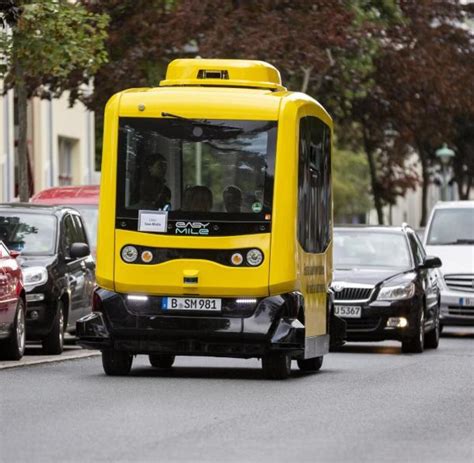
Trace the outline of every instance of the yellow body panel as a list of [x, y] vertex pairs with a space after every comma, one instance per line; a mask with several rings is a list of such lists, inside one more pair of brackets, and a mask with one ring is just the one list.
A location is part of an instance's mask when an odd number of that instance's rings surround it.
[[[268, 285], [270, 234], [265, 234], [223, 237], [190, 237], [144, 234], [135, 232], [116, 230], [115, 271], [115, 287], [116, 291], [127, 293], [138, 293], [158, 295], [189, 295], [231, 297], [246, 296], [263, 297], [268, 295]], [[206, 249], [234, 249], [248, 247], [256, 247], [262, 250], [267, 257], [261, 265], [255, 268], [247, 267], [238, 268], [226, 266], [211, 261], [183, 259], [175, 260], [155, 265], [127, 264], [120, 259], [120, 250], [124, 245], [138, 243], [145, 246], [179, 248]], [[199, 284], [183, 284], [183, 276], [199, 276]]]
[[[156, 89], [132, 89], [113, 96], [106, 107], [105, 118], [100, 201], [100, 215], [96, 273], [99, 286], [113, 291], [162, 295], [196, 294], [204, 296], [236, 296], [261, 297], [299, 290], [304, 296], [306, 336], [327, 334], [327, 291], [332, 278], [332, 244], [321, 254], [304, 253], [297, 238], [299, 118], [310, 115], [316, 116], [332, 129], [332, 119], [316, 101], [304, 94], [270, 90], [265, 87], [261, 89], [215, 86], [164, 86]], [[271, 233], [239, 236], [193, 237], [142, 233], [115, 229], [115, 222], [118, 121], [119, 117], [161, 117], [163, 111], [194, 119], [253, 120], [278, 121], [274, 190]], [[264, 252], [265, 260], [261, 266], [254, 268], [236, 268], [202, 260], [176, 260], [154, 265], [125, 264], [120, 257], [120, 249], [127, 244], [160, 247], [204, 249], [228, 249], [258, 247]], [[199, 273], [199, 285], [183, 285], [183, 275]], [[176, 71], [162, 84], [175, 85], [184, 76]], [[225, 64], [215, 64], [219, 68]]]
[[[119, 117], [161, 117], [161, 112], [168, 112], [189, 118], [212, 119], [270, 120], [277, 121], [280, 101], [276, 93], [266, 90], [203, 87], [164, 87], [137, 92], [124, 92], [120, 100]], [[140, 105], [144, 106], [143, 111], [138, 109]]]

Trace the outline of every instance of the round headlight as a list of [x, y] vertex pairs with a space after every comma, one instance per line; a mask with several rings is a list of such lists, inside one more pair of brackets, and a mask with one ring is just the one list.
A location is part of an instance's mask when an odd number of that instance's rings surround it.
[[243, 260], [243, 258], [242, 254], [238, 253], [234, 253], [231, 257], [231, 261], [233, 265], [238, 266], [242, 264]]
[[121, 256], [124, 261], [128, 263], [131, 263], [137, 260], [138, 256], [138, 251], [136, 247], [129, 245], [128, 245], [123, 248], [121, 252]]
[[148, 263], [152, 261], [153, 257], [152, 251], [146, 250], [142, 252], [141, 257], [141, 258], [144, 263]]
[[251, 249], [251, 250], [247, 252], [246, 258], [249, 265], [253, 266], [257, 266], [261, 264], [263, 260], [263, 254], [260, 250], [256, 249]]

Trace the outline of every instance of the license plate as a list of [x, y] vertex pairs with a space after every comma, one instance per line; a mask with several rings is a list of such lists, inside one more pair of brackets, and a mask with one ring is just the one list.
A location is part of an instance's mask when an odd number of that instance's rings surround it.
[[359, 306], [346, 306], [338, 305], [336, 306], [335, 307], [335, 315], [342, 317], [349, 318], [361, 318], [361, 307]]
[[474, 298], [460, 298], [459, 301], [459, 305], [463, 306], [467, 306], [470, 307], [474, 306]]
[[164, 297], [162, 300], [162, 310], [199, 311], [203, 311], [216, 312], [221, 311], [222, 301], [221, 299], [207, 298], [186, 298]]

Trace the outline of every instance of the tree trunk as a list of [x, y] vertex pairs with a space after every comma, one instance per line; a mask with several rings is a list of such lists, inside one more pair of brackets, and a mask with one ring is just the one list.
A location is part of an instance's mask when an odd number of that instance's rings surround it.
[[374, 204], [377, 214], [378, 222], [380, 225], [384, 225], [383, 206], [380, 196], [377, 177], [376, 164], [373, 150], [372, 149], [365, 134], [364, 135], [364, 145], [366, 154], [368, 159], [371, 187], [373, 196]]
[[419, 155], [421, 163], [422, 171], [422, 187], [421, 208], [421, 212], [420, 227], [424, 227], [426, 226], [428, 211], [427, 204], [428, 190], [430, 177], [429, 174], [429, 168], [427, 159], [426, 154], [422, 148], [419, 148]]
[[303, 80], [301, 88], [300, 92], [301, 91], [302, 93], [306, 93], [308, 88], [312, 70], [314, 68], [311, 66], [309, 67], [302, 67], [303, 75]]
[[18, 153], [18, 172], [19, 198], [21, 202], [29, 202], [29, 196], [28, 159], [27, 134], [27, 93], [22, 66], [17, 63], [16, 68], [16, 75], [15, 88], [17, 97], [18, 113]]
[[461, 200], [468, 200], [473, 180], [472, 176], [468, 175], [466, 181], [465, 190], [464, 188], [464, 184], [463, 180], [464, 180], [462, 173], [461, 175], [457, 172], [454, 173], [457, 174], [457, 186], [459, 198]]

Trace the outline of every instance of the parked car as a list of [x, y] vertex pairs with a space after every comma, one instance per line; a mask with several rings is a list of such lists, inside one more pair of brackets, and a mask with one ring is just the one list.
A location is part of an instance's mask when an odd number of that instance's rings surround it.
[[439, 295], [438, 280], [435, 269], [441, 265], [440, 258], [427, 256], [420, 240], [410, 227], [393, 227], [334, 228], [334, 260], [335, 272], [332, 286], [335, 300], [335, 313], [347, 322], [347, 341], [369, 341], [394, 340], [401, 341], [403, 352], [422, 352], [424, 347], [437, 348], [439, 341]]
[[25, 348], [25, 317], [26, 303], [22, 272], [20, 267], [16, 260], [17, 253], [14, 251], [9, 251], [2, 241], [0, 241], [0, 354], [1, 358], [9, 360], [18, 360], [23, 356]]
[[96, 256], [97, 232], [98, 211], [99, 197], [99, 185], [88, 185], [84, 186], [74, 186], [54, 187], [43, 190], [36, 194], [31, 198], [31, 202], [36, 204], [55, 205], [61, 205], [70, 206], [78, 210], [82, 215], [88, 236], [92, 254]]
[[441, 311], [440, 315], [441, 325], [474, 325], [474, 201], [456, 201], [454, 202], [440, 202], [433, 209], [428, 222], [424, 242], [427, 252], [437, 255], [442, 259], [443, 263], [441, 270]]
[[9, 249], [21, 253], [17, 259], [23, 270], [23, 274], [27, 305], [26, 316], [27, 340], [41, 340], [44, 352], [50, 354], [59, 354], [63, 351], [64, 331], [74, 331], [76, 320], [91, 311], [91, 301], [95, 278], [95, 264], [90, 252], [88, 241], [80, 214], [72, 208], [57, 206], [42, 206], [27, 204], [1, 204], [0, 209], [0, 237]]

